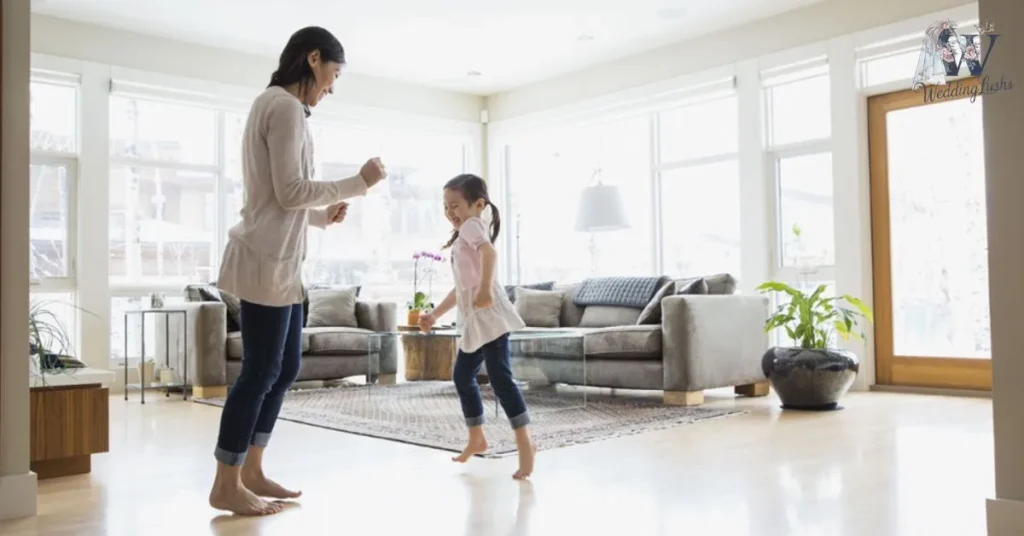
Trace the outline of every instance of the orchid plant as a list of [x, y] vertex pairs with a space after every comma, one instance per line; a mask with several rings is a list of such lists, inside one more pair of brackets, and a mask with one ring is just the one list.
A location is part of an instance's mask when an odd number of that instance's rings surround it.
[[[420, 251], [413, 254], [414, 264], [414, 292], [413, 299], [408, 305], [409, 310], [414, 310], [423, 311], [433, 307], [430, 298], [432, 290], [432, 279], [435, 269], [433, 263], [443, 261], [443, 257], [439, 254], [426, 251]], [[427, 292], [425, 293], [419, 288], [424, 278], [427, 280]]]

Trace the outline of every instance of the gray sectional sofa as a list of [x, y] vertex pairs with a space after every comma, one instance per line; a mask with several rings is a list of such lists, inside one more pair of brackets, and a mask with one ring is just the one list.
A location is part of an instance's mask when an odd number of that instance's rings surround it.
[[[667, 278], [604, 278], [571, 285], [535, 284], [507, 290], [516, 297], [515, 306], [528, 325], [526, 331], [569, 332], [582, 335], [586, 364], [586, 386], [663, 391], [665, 404], [696, 405], [703, 402], [703, 390], [733, 386], [739, 394], [750, 396], [768, 395], [768, 382], [761, 369], [760, 361], [769, 344], [763, 329], [768, 313], [768, 301], [764, 296], [735, 294], [736, 281], [729, 273], [709, 276], [675, 280]], [[512, 344], [512, 365], [517, 378], [528, 381], [573, 384], [584, 384], [578, 337], [547, 337], [514, 340]], [[646, 304], [634, 298], [630, 304], [613, 290], [624, 280], [645, 285], [633, 298], [651, 293], [652, 285], [657, 289]]]
[[[302, 345], [303, 356], [298, 381], [338, 379], [355, 376], [367, 376], [369, 380], [384, 383], [394, 383], [397, 371], [397, 341], [393, 334], [397, 328], [397, 304], [371, 302], [358, 299], [358, 288], [342, 303], [341, 307], [349, 309], [339, 316], [343, 319], [332, 323], [330, 314], [324, 315], [324, 307], [320, 308], [320, 322], [315, 322], [317, 303], [307, 304], [306, 322], [310, 324], [303, 328]], [[219, 291], [212, 285], [191, 285], [186, 288], [186, 332], [178, 314], [171, 317], [170, 331], [157, 330], [157, 352], [169, 351], [176, 370], [183, 370], [181, 340], [188, 344], [189, 378], [196, 398], [208, 398], [226, 395], [227, 389], [238, 377], [241, 371], [242, 343], [239, 327], [238, 299]], [[368, 355], [376, 354], [373, 362], [378, 368], [371, 370]], [[372, 332], [385, 332], [393, 335], [371, 337]], [[163, 364], [165, 356], [157, 355], [157, 364]], [[329, 310], [336, 303], [326, 303]]]

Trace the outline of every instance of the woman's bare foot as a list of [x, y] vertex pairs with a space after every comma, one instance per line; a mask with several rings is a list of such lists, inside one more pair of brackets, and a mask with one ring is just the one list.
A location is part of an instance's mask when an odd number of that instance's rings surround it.
[[262, 474], [258, 474], [246, 471], [243, 469], [241, 478], [243, 485], [256, 495], [262, 497], [267, 497], [277, 499], [296, 499], [302, 495], [301, 491], [293, 491], [285, 488], [279, 484]]
[[248, 489], [240, 484], [231, 486], [219, 485], [215, 483], [214, 487], [209, 497], [209, 505], [215, 509], [228, 511], [239, 515], [254, 516], [270, 515], [280, 512], [283, 507], [279, 504], [265, 501]]
[[476, 437], [471, 436], [466, 446], [460, 455], [453, 457], [452, 461], [459, 463], [465, 463], [476, 454], [480, 454], [486, 451], [488, 447], [487, 441], [482, 434]]
[[519, 463], [519, 468], [513, 475], [513, 479], [522, 480], [526, 479], [531, 476], [534, 469], [534, 463], [537, 446], [531, 438], [525, 448], [521, 447], [518, 449]]

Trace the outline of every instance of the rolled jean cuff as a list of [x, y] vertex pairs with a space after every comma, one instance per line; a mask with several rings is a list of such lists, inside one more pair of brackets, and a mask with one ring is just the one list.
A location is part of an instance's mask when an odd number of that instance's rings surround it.
[[516, 416], [509, 419], [512, 429], [517, 429], [530, 424], [530, 417], [528, 412], [524, 411], [524, 412]]
[[476, 417], [466, 417], [465, 420], [467, 427], [473, 427], [481, 426], [484, 424], [485, 420], [483, 415]]
[[246, 458], [247, 452], [239, 452], [241, 453], [230, 452], [219, 447], [215, 448], [215, 457], [217, 461], [229, 466], [239, 466], [243, 464]]
[[251, 445], [259, 447], [266, 447], [269, 443], [271, 433], [254, 432], [251, 442]]

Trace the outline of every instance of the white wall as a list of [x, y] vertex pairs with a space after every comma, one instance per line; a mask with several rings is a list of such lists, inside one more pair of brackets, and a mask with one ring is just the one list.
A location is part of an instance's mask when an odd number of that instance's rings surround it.
[[[264, 88], [276, 64], [276, 58], [251, 55], [169, 40], [50, 17], [31, 15], [31, 51], [37, 53], [166, 74], [186, 78], [217, 82], [229, 85]], [[336, 86], [334, 101], [345, 103], [457, 120], [477, 122], [483, 101], [481, 97], [354, 74], [343, 74]]]
[[1024, 244], [1020, 238], [1024, 233], [1024, 214], [1021, 210], [1024, 188], [1021, 171], [1024, 167], [1024, 154], [1021, 150], [1020, 130], [1024, 120], [1024, 4], [1019, 0], [979, 0], [980, 20], [993, 22], [1000, 39], [984, 72], [1003, 77], [1013, 83], [1014, 89], [986, 96], [982, 102], [985, 146], [986, 196], [988, 216], [989, 275], [993, 374], [993, 414], [996, 498], [988, 503], [988, 535], [1008, 536], [1021, 534], [1024, 521], [1024, 421], [1021, 417], [1024, 406], [1024, 361], [1021, 357], [1024, 339], [1021, 329], [1022, 314], [1020, 305], [1024, 295]]
[[2, 188], [0, 186], [0, 251], [9, 252], [0, 256], [0, 390], [0, 520], [34, 515], [36, 511], [36, 475], [30, 471], [29, 359], [26, 346], [28, 340], [29, 272], [29, 162], [29, 50], [29, 3], [21, 0], [2, 0], [2, 134], [0, 142]]
[[963, 0], [827, 0], [821, 3], [689, 41], [685, 41], [488, 97], [485, 106], [493, 122], [557, 107], [619, 91], [646, 85], [801, 46], [966, 4]]

